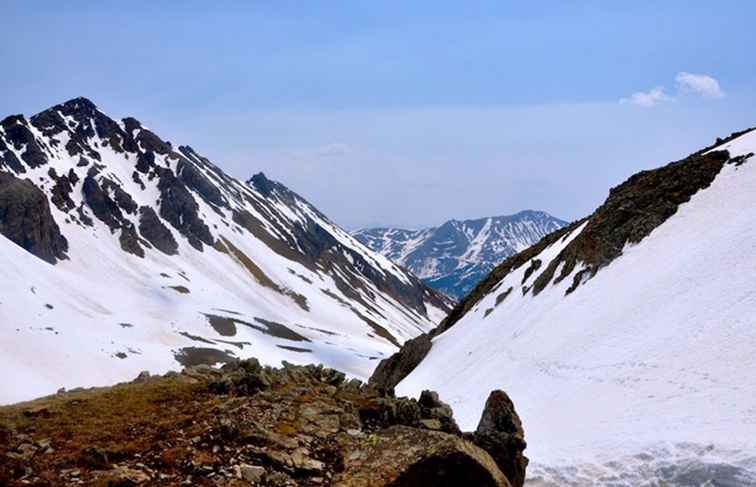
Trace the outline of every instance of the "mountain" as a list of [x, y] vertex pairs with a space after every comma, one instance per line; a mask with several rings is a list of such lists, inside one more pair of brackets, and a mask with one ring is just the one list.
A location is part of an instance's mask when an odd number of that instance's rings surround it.
[[368, 247], [410, 270], [431, 287], [457, 299], [461, 299], [500, 262], [535, 243], [546, 235], [564, 226], [565, 222], [544, 212], [527, 210], [512, 215], [460, 221], [450, 220], [438, 227], [415, 230], [391, 228], [374, 228], [355, 231], [352, 235]]
[[245, 183], [228, 175], [189, 146], [173, 146], [133, 118], [114, 121], [85, 98], [77, 98], [27, 118], [19, 114], [0, 121], [0, 280], [0, 369], [6, 371], [0, 402], [16, 401], [51, 392], [64, 387], [111, 383], [136, 376], [142, 369], [160, 373], [185, 365], [222, 362], [254, 356], [269, 364], [322, 362], [357, 377], [367, 377], [378, 359], [411, 338], [435, 325], [449, 310], [448, 300], [384, 257], [367, 249], [297, 194], [259, 173]]
[[502, 388], [512, 397], [527, 431], [530, 480], [539, 485], [756, 485], [756, 252], [756, 159], [756, 132], [751, 129], [731, 136], [684, 159], [653, 170], [640, 172], [610, 191], [608, 198], [593, 214], [551, 234], [533, 246], [503, 262], [472, 291], [429, 336], [417, 337], [397, 355], [380, 363], [372, 382], [401, 394], [413, 394], [430, 387], [455, 408], [461, 428], [473, 426], [491, 388]]

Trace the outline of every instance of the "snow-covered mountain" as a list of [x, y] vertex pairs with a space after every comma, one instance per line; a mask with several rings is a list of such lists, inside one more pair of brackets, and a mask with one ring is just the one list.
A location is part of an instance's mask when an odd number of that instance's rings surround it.
[[548, 234], [564, 226], [566, 222], [541, 211], [526, 210], [513, 215], [484, 218], [460, 221], [450, 220], [437, 227], [415, 230], [392, 228], [374, 228], [355, 231], [353, 235], [362, 243], [410, 270], [430, 286], [456, 299], [461, 299], [498, 264], [508, 257], [527, 248]]
[[0, 121], [0, 367], [4, 372], [0, 402], [16, 401], [56, 391], [59, 387], [104, 384], [132, 378], [141, 371], [162, 372], [187, 364], [253, 356], [272, 364], [321, 362], [360, 377], [367, 377], [381, 356], [392, 353], [398, 345], [437, 324], [449, 309], [448, 300], [384, 257], [367, 249], [294, 192], [258, 173], [246, 183], [230, 177], [189, 146], [173, 146], [132, 118], [114, 121], [86, 99], [77, 98], [27, 119], [19, 114]]
[[530, 461], [530, 485], [756, 485], [756, 157], [756, 130], [738, 133], [682, 160], [651, 171], [643, 171], [611, 190], [607, 199], [592, 215], [552, 234], [498, 266], [433, 333], [429, 352], [417, 344], [403, 348], [403, 356], [415, 362], [384, 362], [378, 370], [405, 368], [403, 376], [420, 360], [420, 364], [395, 387], [398, 394], [416, 394], [422, 389], [434, 389], [453, 406], [462, 429], [474, 427], [489, 390], [501, 387], [510, 394], [524, 423]]

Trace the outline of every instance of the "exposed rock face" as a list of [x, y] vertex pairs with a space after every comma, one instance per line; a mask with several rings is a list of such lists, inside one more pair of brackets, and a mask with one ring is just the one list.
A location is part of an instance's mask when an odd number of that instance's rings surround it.
[[382, 390], [388, 391], [392, 391], [399, 382], [417, 367], [429, 352], [432, 346], [430, 337], [425, 333], [415, 338], [407, 341], [401, 349], [401, 351], [394, 354], [388, 358], [381, 361], [374, 371], [369, 380], [370, 384]]
[[492, 391], [486, 402], [479, 425], [474, 433], [467, 436], [474, 443], [490, 453], [500, 469], [510, 481], [513, 487], [521, 487], [524, 482], [528, 459], [522, 454], [527, 445], [524, 439], [524, 431], [519, 417], [511, 400], [505, 392], [498, 390]]
[[0, 172], [0, 233], [17, 244], [48, 263], [55, 264], [58, 260], [65, 259], [68, 248], [68, 242], [61, 234], [60, 230], [53, 218], [47, 198], [36, 186], [27, 180], [22, 180], [6, 172]]
[[[517, 461], [506, 458], [496, 443], [477, 446], [457, 430], [427, 428], [430, 419], [447, 418], [453, 423], [451, 410], [431, 391], [424, 392], [419, 401], [382, 395], [373, 388], [355, 380], [347, 381], [342, 373], [319, 366], [285, 366], [281, 369], [264, 368], [255, 360], [229, 363], [219, 370], [203, 365], [161, 377], [142, 373], [134, 382], [100, 390], [61, 392], [36, 404], [0, 408], [0, 459], [0, 485], [62, 485], [72, 483], [87, 485], [200, 485], [239, 486], [244, 485], [279, 486], [408, 487], [417, 485], [507, 487], [521, 485], [509, 481], [499, 466]], [[485, 435], [510, 431], [513, 409], [502, 408], [500, 401], [491, 404]]]
[[[575, 274], [566, 294], [572, 292], [619, 256], [626, 244], [639, 242], [674, 214], [680, 205], [688, 201], [697, 192], [709, 186], [725, 164], [742, 164], [748, 157], [731, 158], [727, 151], [711, 150], [722, 144], [755, 129], [749, 129], [718, 140], [716, 144], [695, 153], [686, 158], [654, 170], [642, 171], [611, 190], [608, 199], [589, 217], [572, 223], [546, 236], [534, 245], [502, 262], [465, 297], [429, 335], [435, 337], [448, 330], [486, 296], [493, 292], [499, 292], [497, 300], [503, 301], [512, 289], [496, 289], [505, 276], [529, 262], [542, 251], [584, 224], [586, 228], [550, 262], [533, 261], [527, 271], [523, 284], [530, 279], [533, 285], [523, 286], [522, 293], [537, 295], [550, 283], [558, 283], [572, 273], [578, 264], [584, 265], [583, 269]], [[412, 358], [416, 353], [413, 347], [406, 346], [389, 359], [386, 363], [402, 363], [409, 361], [414, 364], [403, 376], [397, 372], [391, 383], [394, 387], [418, 365]], [[375, 380], [381, 380], [385, 373], [380, 366], [374, 374]]]
[[175, 255], [178, 250], [178, 244], [170, 231], [162, 222], [158, 217], [154, 210], [150, 207], [140, 207], [139, 231], [145, 239], [149, 241], [155, 248], [168, 255]]

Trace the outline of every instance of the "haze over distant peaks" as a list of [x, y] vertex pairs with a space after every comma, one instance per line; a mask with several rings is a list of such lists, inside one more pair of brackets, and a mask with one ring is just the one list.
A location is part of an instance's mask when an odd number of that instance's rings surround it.
[[430, 286], [456, 299], [461, 299], [498, 264], [508, 257], [530, 246], [546, 235], [564, 226], [566, 222], [541, 211], [526, 210], [512, 215], [465, 220], [449, 220], [441, 226], [416, 230], [393, 228], [374, 228], [355, 231], [353, 235], [361, 242], [376, 251], [410, 270]]

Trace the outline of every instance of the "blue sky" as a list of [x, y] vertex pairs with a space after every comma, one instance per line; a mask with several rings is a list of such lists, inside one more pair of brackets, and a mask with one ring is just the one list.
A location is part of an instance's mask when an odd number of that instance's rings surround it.
[[609, 188], [640, 169], [661, 165], [708, 144], [716, 136], [756, 124], [755, 2], [660, 1], [656, 2], [551, 1], [533, 2], [335, 2], [128, 2], [14, 2], [0, 5], [0, 55], [4, 67], [0, 82], [0, 114], [32, 113], [75, 96], [87, 96], [113, 117], [134, 115], [164, 137], [194, 147], [232, 174], [245, 178], [261, 170], [305, 196], [338, 222], [350, 227], [386, 224], [413, 226], [436, 224], [446, 219], [511, 213], [524, 208], [544, 209], [569, 220], [582, 216], [601, 203]]

